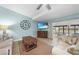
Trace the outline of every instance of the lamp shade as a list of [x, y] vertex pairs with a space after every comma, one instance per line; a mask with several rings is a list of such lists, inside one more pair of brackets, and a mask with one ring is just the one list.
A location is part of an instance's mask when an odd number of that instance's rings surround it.
[[4, 30], [8, 28], [8, 25], [0, 25], [0, 30]]

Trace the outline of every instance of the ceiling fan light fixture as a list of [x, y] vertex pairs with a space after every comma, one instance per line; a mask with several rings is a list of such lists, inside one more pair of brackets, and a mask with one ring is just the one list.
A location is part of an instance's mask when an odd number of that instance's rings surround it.
[[51, 7], [48, 3], [46, 6], [48, 10], [51, 10]]

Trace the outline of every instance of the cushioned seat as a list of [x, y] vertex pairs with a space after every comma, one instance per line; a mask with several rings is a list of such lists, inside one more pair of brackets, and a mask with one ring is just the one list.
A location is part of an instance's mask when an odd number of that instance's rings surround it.
[[23, 49], [23, 50], [27, 52], [31, 50], [32, 50], [32, 49], [37, 47], [37, 39], [33, 37], [29, 36], [25, 36], [25, 38], [24, 36], [22, 41]]

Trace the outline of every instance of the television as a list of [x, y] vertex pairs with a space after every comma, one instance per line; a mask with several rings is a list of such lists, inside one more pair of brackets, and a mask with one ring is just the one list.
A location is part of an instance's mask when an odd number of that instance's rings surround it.
[[37, 25], [38, 29], [44, 29], [48, 28], [48, 23], [44, 22], [38, 22]]

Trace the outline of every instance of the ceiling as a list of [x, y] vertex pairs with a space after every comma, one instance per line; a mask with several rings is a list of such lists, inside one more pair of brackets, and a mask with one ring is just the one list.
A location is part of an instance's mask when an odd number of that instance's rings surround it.
[[4, 4], [0, 5], [1, 6], [10, 10], [21, 14], [29, 17], [33, 18], [42, 13], [47, 11], [45, 7], [43, 7], [39, 10], [37, 10], [37, 7], [40, 5], [38, 4]]
[[[66, 21], [66, 18], [73, 19], [77, 16], [79, 17], [79, 5], [73, 4], [55, 4], [57, 5], [52, 5], [53, 9], [52, 7], [52, 10], [45, 14], [35, 19], [42, 21], [43, 20], [49, 20], [56, 21], [60, 21], [60, 19], [65, 19]], [[76, 15], [76, 16], [75, 17], [75, 15]]]
[[1, 6], [10, 10], [21, 14], [25, 16], [31, 17], [33, 19], [37, 21], [45, 21], [49, 20], [56, 21], [54, 20], [59, 21], [62, 19], [62, 18], [66, 20], [66, 18], [69, 19], [73, 19], [77, 17], [75, 16], [79, 17], [79, 4], [52, 4], [50, 5], [52, 9], [50, 10], [49, 11], [46, 7], [46, 5], [44, 5], [39, 9], [41, 10], [37, 10], [37, 6], [38, 8], [39, 4], [9, 4], [5, 5], [7, 4], [3, 4], [1, 5], [0, 6]]

